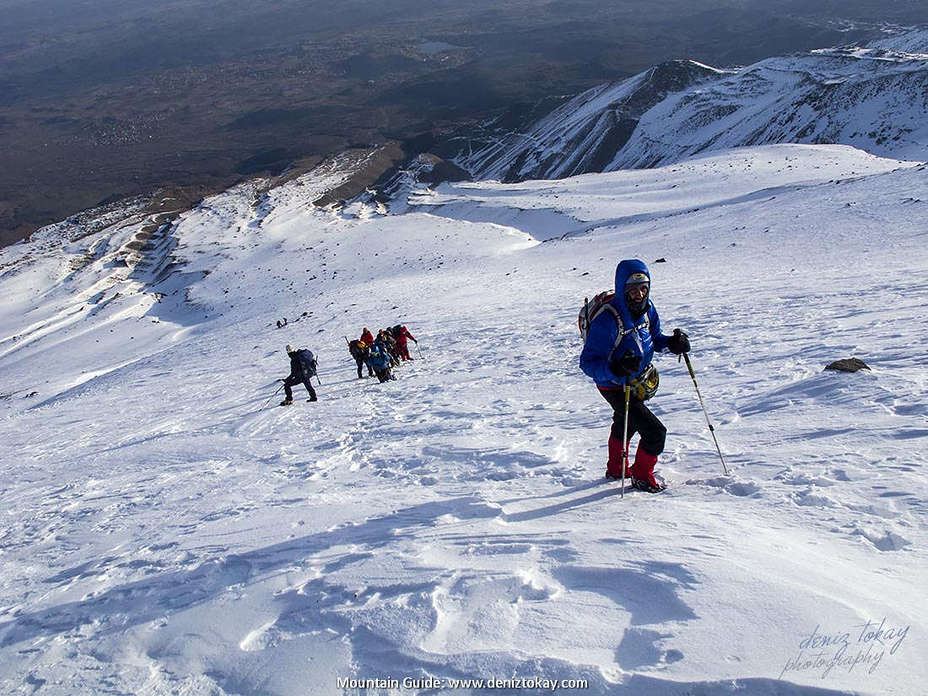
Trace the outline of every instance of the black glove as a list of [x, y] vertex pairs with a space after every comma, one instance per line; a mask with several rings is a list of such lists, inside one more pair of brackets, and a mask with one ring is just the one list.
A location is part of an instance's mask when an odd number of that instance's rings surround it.
[[669, 339], [667, 347], [670, 352], [674, 354], [679, 355], [683, 353], [687, 353], [691, 351], [691, 346], [687, 334], [677, 328]]
[[641, 361], [641, 356], [634, 355], [629, 350], [625, 355], [620, 358], [614, 356], [609, 365], [610, 371], [619, 378], [625, 378], [635, 373], [639, 370]]

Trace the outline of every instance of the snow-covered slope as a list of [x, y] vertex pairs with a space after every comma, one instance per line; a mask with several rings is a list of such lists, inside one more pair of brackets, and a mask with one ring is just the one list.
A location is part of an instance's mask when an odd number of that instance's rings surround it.
[[[743, 146], [777, 143], [829, 143], [848, 144], [882, 156], [921, 161], [928, 159], [928, 31], [915, 30], [862, 47], [835, 48], [770, 59], [733, 71], [720, 71], [686, 61], [667, 64], [614, 86], [608, 84], [581, 94], [526, 130], [460, 156], [457, 161], [477, 178], [516, 181], [529, 178], [559, 178], [574, 174], [660, 165], [677, 161], [697, 153]], [[676, 75], [688, 65], [679, 80], [659, 80], [662, 90], [649, 87], [651, 73]], [[634, 97], [643, 91], [650, 96], [645, 101]]]
[[[414, 194], [407, 214], [385, 216], [360, 202], [336, 212], [308, 205], [355, 165], [342, 162], [269, 191], [247, 184], [203, 202], [136, 249], [150, 267], [125, 257], [135, 233], [132, 210], [85, 236], [67, 225], [0, 252], [0, 380], [0, 564], [0, 692], [7, 694], [340, 694], [339, 678], [390, 680], [359, 693], [515, 693], [506, 687], [453, 689], [452, 679], [574, 680], [557, 694], [919, 694], [928, 676], [919, 645], [928, 623], [924, 603], [928, 385], [921, 342], [928, 329], [925, 242], [928, 170], [841, 147], [769, 146], [692, 159], [670, 167], [518, 184], [450, 184]], [[658, 468], [671, 487], [659, 496], [627, 492], [601, 479], [611, 411], [579, 369], [576, 315], [583, 298], [610, 286], [616, 261], [632, 256], [652, 263], [654, 300], [668, 329], [681, 325], [692, 335], [694, 367], [732, 473], [724, 477], [688, 374], [670, 355], [658, 358], [663, 385], [653, 404], [670, 431]], [[343, 337], [403, 321], [419, 339], [422, 358], [400, 368], [395, 383], [358, 380]], [[287, 374], [286, 342], [308, 345], [320, 358], [320, 402], [277, 408], [274, 379]], [[823, 373], [824, 364], [853, 354], [869, 362], [873, 372]]]
[[876, 49], [883, 49], [888, 51], [900, 53], [917, 54], [924, 56], [928, 55], [928, 27], [919, 28], [899, 33], [893, 34], [885, 38], [873, 41], [869, 43], [870, 47]]

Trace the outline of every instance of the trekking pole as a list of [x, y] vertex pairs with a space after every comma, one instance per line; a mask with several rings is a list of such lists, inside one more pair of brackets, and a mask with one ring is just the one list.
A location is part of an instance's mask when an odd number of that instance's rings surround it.
[[630, 387], [627, 383], [625, 386], [625, 409], [622, 446], [624, 454], [623, 457], [624, 461], [620, 462], [621, 470], [621, 490], [620, 497], [624, 498], [625, 472], [628, 465], [629, 456], [628, 449], [628, 424], [629, 416], [630, 394], [631, 392]]
[[722, 464], [724, 474], [728, 475], [729, 471], [726, 465], [719, 446], [715, 433], [714, 428], [711, 422], [696, 381], [695, 374], [687, 353], [685, 351], [682, 355], [692, 379], [698, 398], [706, 419], [708, 427], [713, 439]]
[[[267, 400], [262, 406], [262, 408], [265, 408], [270, 402], [280, 391], [282, 389], [284, 385], [282, 383], [281, 385]], [[281, 380], [277, 380], [281, 382], [283, 381]]]
[[421, 349], [418, 344], [418, 342], [416, 342], [417, 351], [420, 359], [423, 359], [422, 352], [421, 354]]

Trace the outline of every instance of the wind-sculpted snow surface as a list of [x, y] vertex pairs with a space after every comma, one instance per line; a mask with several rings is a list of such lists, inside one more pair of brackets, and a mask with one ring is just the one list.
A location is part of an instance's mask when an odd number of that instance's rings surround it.
[[[517, 184], [459, 184], [415, 193], [401, 216], [362, 204], [319, 209], [309, 203], [343, 179], [348, 162], [268, 190], [251, 183], [205, 201], [133, 248], [135, 212], [96, 225], [86, 238], [53, 230], [1, 252], [0, 434], [0, 692], [7, 694], [283, 694], [526, 693], [755, 695], [918, 694], [928, 677], [921, 655], [928, 615], [924, 606], [928, 388], [920, 344], [928, 328], [924, 221], [928, 204], [928, 169], [840, 147], [794, 145], [735, 150], [655, 169]], [[668, 330], [683, 326], [693, 339], [693, 365], [732, 473], [724, 477], [688, 374], [671, 356], [658, 357], [662, 386], [653, 404], [671, 431], [657, 470], [671, 483], [664, 495], [626, 492], [602, 479], [611, 411], [579, 369], [576, 315], [582, 299], [610, 286], [616, 261], [633, 256], [652, 264], [653, 296]], [[416, 335], [421, 351], [384, 386], [357, 377], [343, 337], [401, 322]], [[278, 408], [274, 381], [288, 372], [287, 343], [309, 346], [319, 357], [319, 401]], [[831, 360], [854, 355], [873, 369], [853, 374], [822, 371]]]

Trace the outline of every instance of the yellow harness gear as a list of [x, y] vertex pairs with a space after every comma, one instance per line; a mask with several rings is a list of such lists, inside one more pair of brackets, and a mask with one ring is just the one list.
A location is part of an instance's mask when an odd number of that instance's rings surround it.
[[632, 396], [640, 401], [644, 401], [654, 396], [658, 389], [659, 383], [659, 377], [658, 370], [651, 363], [640, 376], [632, 380], [629, 384]]

